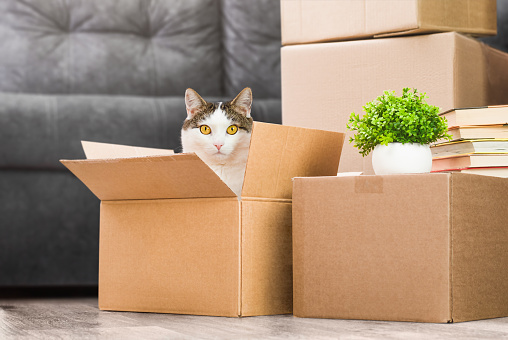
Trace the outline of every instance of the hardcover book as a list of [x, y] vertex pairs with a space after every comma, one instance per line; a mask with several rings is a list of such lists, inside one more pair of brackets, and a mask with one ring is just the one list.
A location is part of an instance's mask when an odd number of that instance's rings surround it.
[[480, 139], [476, 140], [462, 140], [438, 144], [432, 147], [431, 146], [432, 157], [445, 157], [466, 154], [499, 154], [508, 153], [508, 139]]
[[470, 139], [508, 139], [508, 125], [489, 125], [487, 126], [463, 126], [451, 128], [449, 129], [448, 133], [452, 135], [452, 141]]
[[477, 125], [503, 125], [508, 124], [508, 105], [503, 105], [499, 106], [490, 106], [474, 108], [466, 108], [449, 110], [440, 114], [441, 116], [447, 118], [449, 128], [455, 127]]
[[451, 169], [461, 169], [479, 167], [501, 167], [505, 166], [508, 167], [508, 154], [467, 154], [465, 155], [460, 155], [448, 157], [438, 158], [434, 158], [432, 162], [432, 171], [446, 170]]

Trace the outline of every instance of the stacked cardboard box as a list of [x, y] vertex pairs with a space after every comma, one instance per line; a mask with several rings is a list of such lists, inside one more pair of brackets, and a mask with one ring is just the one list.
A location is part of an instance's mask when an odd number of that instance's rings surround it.
[[437, 172], [458, 172], [478, 174], [500, 177], [508, 177], [508, 105], [479, 108], [469, 108], [453, 110], [440, 114], [448, 120], [449, 132], [452, 137], [452, 142], [445, 141], [432, 146], [433, 162], [432, 171]]
[[[294, 179], [293, 239], [294, 315], [309, 317], [434, 322], [455, 322], [508, 315], [508, 277], [507, 234], [505, 229], [508, 180], [462, 174], [425, 174], [419, 175], [368, 176], [301, 178]], [[496, 1], [443, 0], [344, 0], [338, 1], [282, 0], [282, 94], [283, 124], [344, 132], [351, 112], [362, 113], [362, 106], [388, 90], [399, 92], [405, 87], [416, 88], [429, 96], [428, 102], [444, 111], [456, 108], [508, 104], [508, 55], [489, 47], [466, 35], [487, 35], [496, 33]], [[371, 157], [363, 157], [347, 141], [343, 148], [339, 171], [372, 173]]]
[[[416, 88], [429, 96], [428, 102], [439, 107], [444, 111], [455, 108], [508, 104], [508, 55], [464, 35], [452, 31], [474, 34], [496, 34], [496, 0], [476, 1], [452, 0], [445, 1], [435, 0], [381, 1], [363, 0], [322, 1], [300, 0], [281, 0], [283, 45], [281, 54], [282, 82], [282, 106], [283, 124], [345, 132], [347, 121], [351, 112], [362, 113], [362, 106], [387, 90], [401, 91], [405, 87]], [[346, 142], [339, 171], [361, 171], [372, 174], [371, 157], [363, 158], [352, 145]], [[346, 141], [352, 135], [348, 131]]]

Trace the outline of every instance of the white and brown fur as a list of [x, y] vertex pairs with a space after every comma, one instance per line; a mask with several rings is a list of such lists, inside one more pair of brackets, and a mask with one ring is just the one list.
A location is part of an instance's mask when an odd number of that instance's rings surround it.
[[[237, 196], [241, 195], [253, 123], [251, 116], [252, 93], [250, 88], [244, 88], [233, 100], [222, 103], [211, 103], [206, 101], [194, 90], [188, 88], [185, 94], [185, 100], [187, 112], [187, 117], [184, 122], [181, 133], [181, 140], [184, 153], [196, 153], [232, 190]], [[229, 135], [226, 130], [230, 125], [235, 125], [239, 128], [234, 135]], [[211, 133], [207, 135], [201, 133], [200, 128], [203, 124], [211, 127]]]

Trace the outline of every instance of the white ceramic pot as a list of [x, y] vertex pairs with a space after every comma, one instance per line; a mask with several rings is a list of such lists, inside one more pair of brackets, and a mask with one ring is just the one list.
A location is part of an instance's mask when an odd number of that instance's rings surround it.
[[429, 145], [427, 145], [408, 143], [404, 144], [400, 143], [389, 143], [387, 146], [383, 145], [378, 145], [374, 148], [372, 158], [373, 167], [376, 175], [396, 174], [407, 173], [430, 173], [432, 166], [432, 156]]

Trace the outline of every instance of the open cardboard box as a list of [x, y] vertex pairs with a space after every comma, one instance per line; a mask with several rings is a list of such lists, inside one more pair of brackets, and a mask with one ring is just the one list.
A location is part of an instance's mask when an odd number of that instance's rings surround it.
[[254, 122], [242, 196], [238, 197], [196, 154], [183, 154], [112, 159], [62, 160], [63, 164], [77, 176], [101, 201], [99, 272], [99, 309], [106, 310], [173, 313], [238, 317], [243, 316], [292, 313], [292, 277], [291, 214], [292, 178], [298, 176], [336, 175], [344, 138], [344, 134]]
[[508, 316], [508, 179], [466, 174], [444, 174], [294, 178], [293, 209], [294, 289], [294, 316], [305, 317], [430, 322], [446, 323]]
[[477, 35], [495, 35], [497, 30], [496, 0], [385, 0], [381, 1], [371, 0], [342, 0], [338, 1], [320, 0], [281, 0], [281, 13], [282, 45], [361, 39], [372, 37], [381, 37], [389, 35], [404, 35], [453, 31]]

